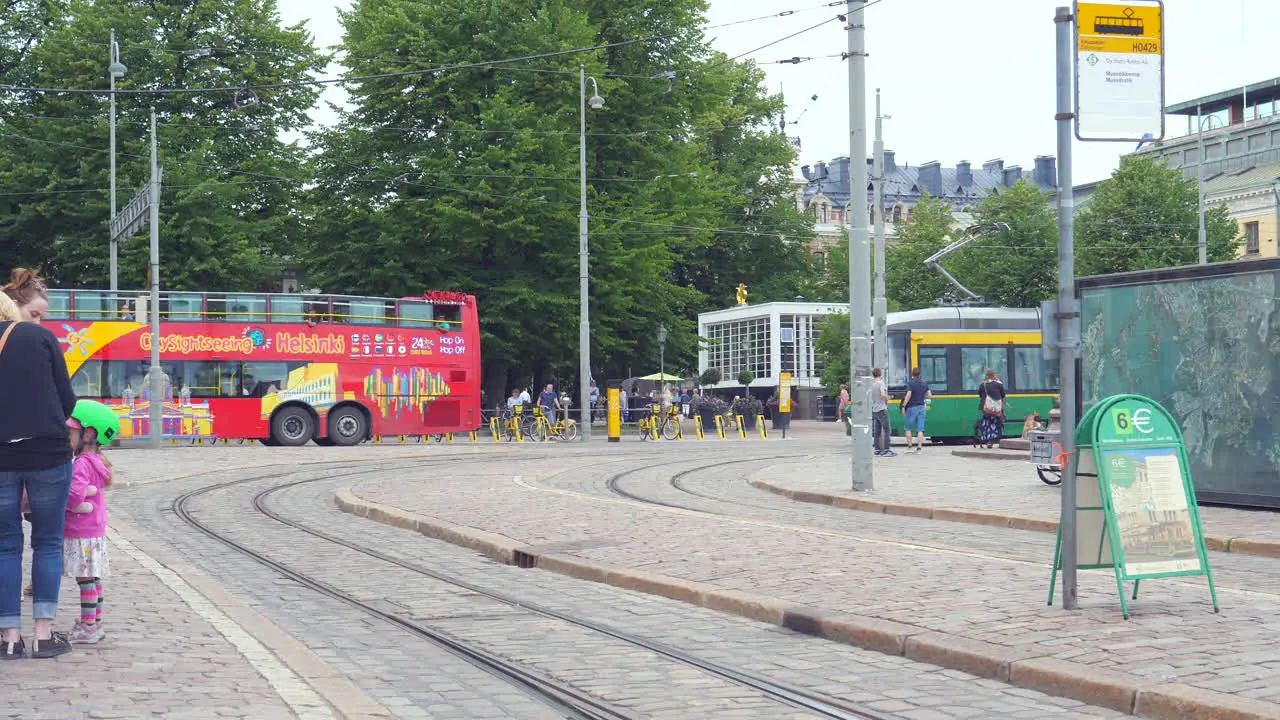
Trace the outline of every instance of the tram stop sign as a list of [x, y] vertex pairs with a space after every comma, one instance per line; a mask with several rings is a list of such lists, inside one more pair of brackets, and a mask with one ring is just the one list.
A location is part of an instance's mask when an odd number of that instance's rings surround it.
[[1147, 141], [1164, 139], [1164, 46], [1163, 3], [1158, 0], [1137, 0], [1133, 2], [1076, 2], [1074, 7], [1076, 56], [1075, 99], [1075, 134], [1081, 141]]
[[[1137, 598], [1140, 579], [1206, 574], [1215, 613], [1218, 605], [1187, 455], [1179, 426], [1171, 414], [1152, 399], [1136, 395], [1116, 395], [1098, 402], [1086, 413], [1077, 430], [1078, 451], [1077, 476], [1096, 477], [1097, 483], [1077, 483], [1076, 508], [1078, 521], [1077, 554], [1080, 569], [1108, 568], [1114, 571], [1124, 618], [1129, 617], [1124, 581], [1134, 581], [1133, 599]], [[1059, 531], [1048, 603], [1052, 602], [1060, 558], [1062, 537]]]

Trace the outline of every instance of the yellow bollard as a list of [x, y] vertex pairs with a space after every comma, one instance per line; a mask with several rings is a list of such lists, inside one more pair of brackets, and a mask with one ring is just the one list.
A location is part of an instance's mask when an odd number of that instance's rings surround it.
[[478, 432], [474, 430], [469, 432], [469, 438], [470, 442], [478, 442]]
[[500, 433], [500, 422], [498, 417], [495, 416], [490, 418], [489, 426], [494, 442], [501, 442]]
[[705, 440], [705, 435], [701, 415], [695, 415], [694, 419], [695, 421], [695, 433], [698, 440]]
[[374, 444], [380, 444], [384, 441], [381, 435], [373, 435], [371, 441]]
[[403, 434], [399, 434], [398, 436], [397, 434], [397, 442], [401, 444], [405, 444], [407, 440], [407, 436]]
[[768, 435], [765, 422], [765, 416], [761, 414], [757, 416], [757, 426], [761, 439], [768, 439]]
[[744, 417], [741, 415], [737, 415], [736, 418], [738, 431], [741, 439], [747, 439], [747, 433], [746, 433]]
[[717, 434], [719, 439], [724, 440], [725, 438], [725, 434], [722, 416], [716, 415], [715, 421]]
[[445, 434], [445, 441], [451, 444], [454, 440], [454, 433], [450, 432]]

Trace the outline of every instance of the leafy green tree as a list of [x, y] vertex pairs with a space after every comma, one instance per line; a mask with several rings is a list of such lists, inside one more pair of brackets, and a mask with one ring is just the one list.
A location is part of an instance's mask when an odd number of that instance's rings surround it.
[[819, 335], [814, 348], [824, 364], [822, 382], [830, 395], [837, 396], [841, 383], [848, 383], [850, 379], [850, 319], [848, 314], [833, 314], [827, 316], [819, 326]]
[[900, 226], [897, 240], [886, 249], [886, 296], [896, 302], [901, 309], [908, 310], [934, 306], [939, 298], [951, 292], [952, 288], [941, 274], [924, 266], [924, 260], [948, 244], [952, 230], [953, 218], [951, 204], [944, 199], [930, 197], [926, 194], [913, 209], [909, 218]]
[[[20, 20], [21, 40], [0, 29], [0, 67], [5, 83], [19, 86], [104, 88], [105, 42], [114, 27], [128, 73], [118, 82], [118, 204], [122, 207], [149, 178], [149, 111], [153, 105], [158, 113], [161, 163], [164, 169], [161, 240], [162, 278], [166, 289], [257, 289], [278, 275], [282, 262], [299, 238], [300, 222], [295, 210], [305, 177], [302, 149], [278, 139], [281, 132], [304, 124], [319, 91], [310, 86], [163, 94], [130, 94], [142, 88], [201, 88], [290, 83], [311, 78], [327, 63], [303, 27], [281, 28], [274, 0], [225, 0], [201, 4], [139, 4], [122, 0], [33, 3], [6, 1]], [[5, 262], [41, 266], [58, 284], [106, 287], [108, 279], [108, 104], [104, 94], [4, 93], [0, 151], [0, 246], [15, 248]], [[148, 243], [136, 240], [121, 245], [120, 274], [122, 288], [145, 284]]]
[[[671, 368], [691, 369], [697, 354], [696, 312], [726, 305], [737, 282], [752, 284], [753, 301], [792, 291], [794, 268], [808, 269], [802, 247], [784, 241], [812, 232], [811, 225], [779, 200], [793, 152], [784, 139], [766, 129], [781, 100], [766, 94], [760, 70], [712, 53], [696, 30], [705, 8], [699, 0], [678, 0], [656, 6], [639, 0], [549, 0], [525, 4], [494, 0], [361, 0], [343, 15], [346, 57], [354, 75], [389, 73], [445, 63], [472, 63], [615, 43], [616, 48], [541, 59], [536, 65], [503, 65], [364, 80], [350, 85], [353, 108], [336, 128], [316, 135], [318, 183], [312, 195], [306, 263], [317, 286], [354, 292], [412, 294], [432, 286], [473, 291], [480, 302], [487, 393], [498, 397], [513, 378], [572, 376], [577, 364], [578, 280], [578, 63], [598, 80], [605, 107], [588, 111], [588, 151], [592, 357], [596, 376], [618, 377], [637, 367], [657, 368], [659, 348], [653, 334], [661, 321], [669, 330], [667, 354]], [[659, 78], [670, 66], [682, 69], [670, 82]]]
[[[1185, 179], [1181, 171], [1164, 165], [1149, 157], [1132, 155], [1124, 157], [1110, 179], [1102, 182], [1076, 218], [1076, 273], [1081, 276], [1193, 264], [1198, 261], [1198, 190], [1195, 182]], [[1209, 262], [1234, 259], [1239, 245], [1237, 225], [1223, 206], [1205, 210]]]
[[1036, 186], [1023, 180], [1004, 192], [988, 194], [978, 205], [973, 222], [980, 225], [1002, 224], [1008, 228], [985, 234], [942, 263], [964, 284], [989, 302], [1006, 307], [1038, 307], [1040, 302], [1055, 295], [1057, 285], [1057, 213], [1052, 196], [1044, 193]]

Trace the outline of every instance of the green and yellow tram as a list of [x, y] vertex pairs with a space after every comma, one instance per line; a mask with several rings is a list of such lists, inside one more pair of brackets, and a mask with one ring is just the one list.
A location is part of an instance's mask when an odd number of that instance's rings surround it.
[[976, 424], [981, 417], [978, 390], [987, 368], [995, 369], [1007, 392], [1005, 437], [1020, 436], [1025, 419], [1034, 412], [1047, 419], [1059, 387], [1054, 366], [1046, 359], [1041, 347], [1040, 321], [1038, 309], [978, 308], [932, 308], [924, 310], [890, 314], [887, 338], [889, 343], [887, 376], [890, 396], [890, 419], [894, 435], [902, 435], [904, 417], [898, 408], [905, 393], [910, 368], [919, 367], [933, 394], [926, 418], [926, 433], [931, 439], [946, 442], [968, 441], [974, 437]]

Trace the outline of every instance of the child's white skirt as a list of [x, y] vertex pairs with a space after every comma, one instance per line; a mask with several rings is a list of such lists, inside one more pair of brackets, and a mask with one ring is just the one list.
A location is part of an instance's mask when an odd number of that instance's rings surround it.
[[63, 538], [63, 554], [64, 576], [71, 578], [106, 577], [109, 571], [107, 544], [105, 536], [95, 538]]

